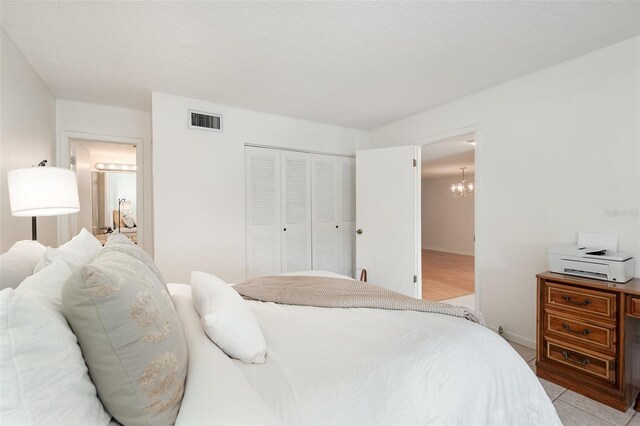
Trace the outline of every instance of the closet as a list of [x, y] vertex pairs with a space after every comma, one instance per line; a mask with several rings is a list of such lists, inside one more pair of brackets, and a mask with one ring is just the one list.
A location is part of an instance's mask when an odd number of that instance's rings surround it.
[[353, 158], [342, 157], [327, 155], [311, 154], [311, 171], [312, 217], [312, 252], [313, 270], [321, 270], [330, 271], [353, 277], [354, 273], [355, 251], [355, 162]]
[[246, 253], [247, 277], [311, 270], [329, 271], [353, 277], [355, 265], [355, 160], [349, 157], [246, 146], [245, 151], [246, 177]]

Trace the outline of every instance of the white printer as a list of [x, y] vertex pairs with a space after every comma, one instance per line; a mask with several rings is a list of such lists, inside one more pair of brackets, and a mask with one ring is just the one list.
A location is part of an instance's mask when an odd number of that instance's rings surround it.
[[633, 278], [635, 267], [635, 260], [631, 254], [612, 251], [599, 247], [585, 247], [578, 245], [566, 246], [547, 247], [548, 266], [550, 271], [553, 272], [584, 277], [615, 282], [622, 283], [627, 282]]

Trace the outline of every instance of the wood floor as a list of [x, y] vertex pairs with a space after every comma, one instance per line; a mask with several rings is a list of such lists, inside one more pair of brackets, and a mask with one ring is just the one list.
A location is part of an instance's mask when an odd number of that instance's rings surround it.
[[434, 301], [439, 301], [462, 296], [474, 293], [474, 257], [431, 250], [422, 250], [422, 291], [423, 299]]

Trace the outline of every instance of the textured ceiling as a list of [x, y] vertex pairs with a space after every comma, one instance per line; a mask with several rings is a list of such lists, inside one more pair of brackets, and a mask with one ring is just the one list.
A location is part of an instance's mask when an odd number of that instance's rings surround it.
[[5, 1], [1, 1], [2, 26], [57, 97], [149, 110], [152, 90], [199, 98], [256, 110], [364, 129], [371, 129], [474, 92], [640, 34], [640, 2], [196, 2], [115, 2]]
[[468, 133], [431, 144], [422, 146], [421, 155], [422, 162], [421, 173], [423, 179], [430, 179], [448, 176], [458, 176], [461, 174], [460, 167], [467, 167], [465, 173], [475, 173], [475, 146], [466, 141], [475, 140], [474, 133]]

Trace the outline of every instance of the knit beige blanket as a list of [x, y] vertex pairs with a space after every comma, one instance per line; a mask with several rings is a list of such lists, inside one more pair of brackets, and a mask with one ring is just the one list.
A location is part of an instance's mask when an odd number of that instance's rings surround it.
[[458, 306], [421, 300], [406, 296], [396, 292], [370, 284], [355, 280], [309, 276], [266, 276], [252, 279], [232, 286], [244, 299], [282, 304], [331, 308], [369, 308], [389, 310], [407, 310], [448, 315], [466, 319], [485, 326], [483, 317], [481, 313]]

